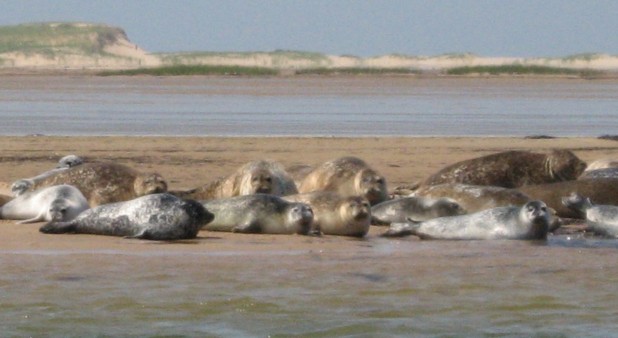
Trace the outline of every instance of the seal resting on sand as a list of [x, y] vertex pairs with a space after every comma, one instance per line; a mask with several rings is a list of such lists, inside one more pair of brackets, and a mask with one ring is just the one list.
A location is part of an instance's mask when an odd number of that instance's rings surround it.
[[589, 229], [595, 233], [604, 236], [618, 238], [618, 206], [614, 205], [599, 205], [593, 204], [589, 198], [574, 193], [569, 196], [562, 198], [562, 203], [567, 207], [581, 214], [585, 219]]
[[338, 193], [343, 196], [361, 196], [365, 198], [373, 205], [380, 203], [388, 198], [387, 186], [385, 178], [376, 171], [368, 166], [364, 161], [356, 157], [349, 156], [335, 159], [324, 163], [313, 170], [307, 175], [298, 189], [300, 193], [307, 193], [315, 191], [333, 191]]
[[199, 200], [206, 200], [226, 198], [260, 193], [281, 196], [298, 193], [297, 188], [293, 180], [284, 169], [282, 165], [277, 162], [269, 160], [258, 160], [249, 162], [240, 167], [232, 174], [225, 178], [217, 180], [204, 186], [184, 192], [172, 192], [177, 196]]
[[468, 240], [494, 240], [499, 239], [534, 240], [542, 240], [546, 239], [550, 223], [552, 222], [551, 215], [548, 211], [547, 206], [542, 201], [531, 201], [520, 207], [502, 207], [484, 210], [479, 212], [465, 215], [435, 218], [424, 222], [393, 223], [383, 237], [396, 237], [410, 235], [415, 235], [423, 239]]
[[66, 222], [51, 222], [40, 228], [41, 232], [50, 234], [71, 233], [76, 233], [127, 237], [151, 240], [174, 240], [195, 238], [201, 227], [213, 219], [213, 215], [206, 210], [199, 202], [192, 200], [184, 200], [167, 193], [143, 196], [132, 200], [102, 205], [85, 211], [72, 221]]
[[404, 197], [383, 202], [371, 207], [372, 224], [377, 225], [387, 225], [397, 222], [404, 222], [408, 219], [412, 219], [416, 221], [423, 221], [434, 218], [448, 216], [461, 215], [466, 213], [465, 209], [461, 207], [459, 203], [450, 198], [437, 198], [415, 197]]
[[73, 167], [83, 164], [84, 160], [80, 157], [76, 155], [71, 155], [63, 156], [58, 162], [56, 168], [49, 170], [38, 175], [30, 178], [26, 178], [15, 181], [11, 186], [11, 189], [13, 196], [18, 196], [23, 193], [27, 191], [41, 181], [46, 178]]
[[313, 229], [327, 235], [333, 235], [359, 237], [365, 236], [369, 230], [371, 222], [371, 208], [368, 201], [364, 198], [359, 196], [348, 196], [344, 197], [335, 192], [325, 191], [318, 191], [316, 192], [286, 196], [283, 198], [289, 201], [305, 203], [311, 207], [314, 212]]
[[574, 192], [587, 197], [599, 204], [608, 205], [618, 205], [618, 178], [600, 178], [596, 179], [587, 179], [546, 184], [525, 186], [518, 189], [534, 199], [543, 200], [550, 207], [554, 209], [559, 217], [572, 218], [582, 218], [581, 214], [563, 205], [562, 201], [562, 197], [567, 196]]
[[58, 185], [56, 186], [46, 187], [33, 191], [29, 191], [19, 195], [1, 207], [0, 208], [0, 218], [5, 219], [20, 220], [18, 224], [48, 221], [69, 221], [75, 218], [83, 211], [90, 207], [86, 199], [78, 189], [69, 185]]
[[508, 206], [520, 206], [532, 200], [529, 196], [516, 189], [506, 188], [494, 186], [488, 186], [472, 185], [457, 183], [446, 183], [433, 186], [425, 186], [420, 188], [413, 192], [411, 196], [434, 198], [450, 198], [454, 200], [464, 209], [469, 213], [497, 207]]
[[79, 189], [87, 199], [92, 207], [103, 204], [125, 201], [149, 194], [162, 193], [167, 191], [167, 183], [158, 173], [141, 173], [131, 168], [117, 163], [107, 162], [92, 162], [73, 167], [50, 176], [36, 183], [30, 188], [31, 190], [54, 185], [65, 184], [73, 185]]
[[313, 220], [313, 212], [309, 205], [302, 203], [289, 202], [278, 196], [263, 194], [254, 194], [206, 201], [202, 201], [205, 208], [214, 215], [214, 220], [205, 226], [204, 230], [215, 231], [250, 233], [281, 234], [308, 234]]
[[420, 187], [449, 183], [460, 183], [474, 185], [481, 185], [498, 186], [508, 188], [515, 188], [527, 185], [548, 183], [562, 181], [575, 180], [586, 169], [586, 163], [581, 160], [569, 150], [553, 150], [548, 154], [542, 154], [525, 151], [506, 151], [459, 162], [443, 168], [420, 183]]

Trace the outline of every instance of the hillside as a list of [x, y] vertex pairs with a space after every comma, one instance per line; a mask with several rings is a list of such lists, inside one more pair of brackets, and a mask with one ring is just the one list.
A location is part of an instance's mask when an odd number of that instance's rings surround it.
[[[123, 29], [100, 24], [84, 23], [39, 23], [0, 27], [0, 69], [6, 72], [24, 70], [120, 70], [166, 66], [230, 66], [266, 68], [287, 74], [294, 73], [303, 73], [303, 70], [326, 70], [349, 69], [357, 69], [361, 72], [370, 73], [376, 69], [406, 70], [440, 72], [459, 67], [530, 66], [553, 67], [618, 72], [618, 56], [594, 53], [555, 58], [482, 57], [467, 53], [432, 56], [414, 56], [394, 54], [365, 58], [347, 55], [339, 56], [308, 52], [280, 50], [269, 52], [190, 52], [151, 54], [131, 42]], [[464, 71], [473, 72], [481, 68], [473, 68]]]

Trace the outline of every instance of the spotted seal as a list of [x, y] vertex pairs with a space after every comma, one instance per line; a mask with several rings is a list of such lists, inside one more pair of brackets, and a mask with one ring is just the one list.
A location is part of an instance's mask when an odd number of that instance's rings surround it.
[[83, 211], [90, 207], [86, 199], [78, 189], [69, 185], [57, 185], [23, 193], [8, 202], [0, 208], [0, 218], [5, 219], [20, 220], [19, 224], [47, 221], [69, 221], [75, 218]]
[[461, 207], [459, 203], [450, 198], [437, 198], [415, 197], [403, 197], [380, 203], [371, 207], [372, 224], [377, 225], [387, 225], [397, 222], [404, 222], [408, 219], [419, 221], [423, 221], [434, 218], [448, 216], [461, 215], [466, 213], [465, 209]]
[[67, 184], [75, 186], [82, 192], [89, 202], [92, 207], [103, 204], [125, 201], [148, 194], [162, 193], [167, 191], [167, 183], [158, 173], [142, 173], [121, 164], [109, 162], [93, 162], [91, 163], [85, 163], [78, 166], [72, 167], [36, 182], [31, 189], [62, 184]]
[[610, 205], [618, 205], [618, 178], [598, 178], [596, 179], [586, 179], [537, 185], [522, 186], [519, 190], [532, 198], [544, 201], [550, 207], [556, 210], [557, 216], [568, 218], [582, 218], [581, 214], [563, 205], [562, 201], [562, 197], [567, 196], [574, 192], [587, 197], [599, 204]]
[[369, 230], [371, 222], [371, 208], [368, 201], [364, 198], [359, 196], [342, 196], [335, 192], [325, 191], [318, 191], [316, 192], [292, 195], [283, 197], [288, 201], [306, 203], [312, 208], [314, 215], [312, 226], [314, 230], [326, 235], [331, 235], [361, 237], [365, 236]]
[[53, 169], [49, 170], [38, 175], [30, 178], [26, 178], [18, 180], [12, 183], [11, 187], [11, 191], [14, 196], [18, 196], [23, 193], [29, 190], [34, 186], [41, 181], [46, 178], [54, 175], [68, 169], [84, 163], [84, 160], [80, 157], [76, 155], [71, 154], [63, 157], [58, 161], [57, 166]]
[[172, 192], [178, 196], [202, 200], [206, 200], [226, 198], [260, 193], [281, 196], [298, 193], [296, 185], [280, 163], [270, 160], [259, 160], [249, 162], [240, 167], [232, 174], [224, 178], [198, 188], [187, 191], [178, 191]]
[[422, 222], [393, 223], [383, 236], [390, 237], [410, 235], [415, 235], [423, 239], [473, 240], [509, 239], [528, 240], [541, 240], [546, 239], [552, 216], [548, 211], [546, 204], [540, 201], [530, 201], [520, 207], [502, 207], [485, 210], [471, 214], [436, 218]]
[[362, 160], [356, 157], [349, 156], [339, 158], [326, 162], [312, 170], [303, 180], [298, 189], [300, 193], [307, 193], [315, 191], [333, 191], [338, 193], [343, 196], [361, 196], [365, 198], [373, 205], [380, 203], [388, 198], [386, 179], [375, 170], [370, 167]]
[[586, 163], [568, 150], [555, 149], [548, 154], [543, 154], [526, 151], [506, 151], [458, 162], [443, 168], [420, 183], [419, 186], [428, 186], [446, 183], [461, 183], [473, 185], [479, 185], [498, 186], [508, 188], [515, 188], [527, 185], [571, 180], [575, 180], [586, 168]]
[[313, 211], [307, 204], [289, 202], [278, 196], [265, 194], [253, 194], [220, 199], [202, 201], [205, 208], [214, 214], [214, 220], [205, 226], [204, 230], [215, 231], [250, 233], [281, 234], [308, 234], [313, 220]]
[[562, 203], [567, 207], [581, 214], [586, 221], [589, 230], [603, 236], [618, 238], [618, 206], [614, 205], [597, 205], [592, 203], [590, 199], [576, 193], [572, 193], [571, 195], [562, 198]]
[[213, 219], [213, 215], [205, 209], [201, 203], [193, 200], [184, 200], [167, 193], [145, 195], [128, 201], [105, 204], [85, 211], [72, 221], [66, 222], [50, 222], [40, 228], [41, 232], [50, 234], [73, 233], [118, 236], [151, 240], [174, 240], [195, 238], [201, 227]]

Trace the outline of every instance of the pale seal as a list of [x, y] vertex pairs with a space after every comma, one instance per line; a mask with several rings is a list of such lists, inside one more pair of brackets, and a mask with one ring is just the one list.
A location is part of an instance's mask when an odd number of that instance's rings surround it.
[[103, 204], [111, 203], [130, 200], [143, 195], [166, 192], [167, 190], [167, 183], [158, 173], [141, 173], [131, 168], [117, 163], [107, 162], [93, 162], [79, 165], [65, 170], [43, 179], [35, 184], [31, 189], [62, 184], [67, 184], [75, 186], [82, 192], [89, 202], [92, 207]]
[[276, 234], [308, 234], [313, 220], [313, 210], [307, 205], [302, 203], [288, 202], [277, 196], [265, 194], [254, 194], [206, 201], [202, 201], [205, 208], [214, 215], [214, 220], [205, 226], [204, 230], [230, 232]]
[[464, 209], [469, 213], [477, 212], [482, 210], [505, 206], [520, 206], [532, 200], [529, 196], [516, 189], [506, 188], [494, 186], [488, 186], [472, 185], [457, 183], [446, 183], [433, 186], [425, 186], [418, 189], [410, 195], [413, 196], [431, 198], [450, 198], [454, 200]]
[[562, 203], [567, 207], [581, 214], [585, 219], [589, 229], [595, 233], [604, 236], [618, 238], [618, 206], [614, 205], [599, 205], [593, 204], [589, 198], [574, 193], [569, 196], [562, 198]]
[[618, 168], [606, 168], [602, 169], [598, 169], [594, 170], [586, 171], [577, 179], [581, 180], [586, 179], [609, 178], [618, 178]]
[[313, 170], [307, 175], [298, 189], [300, 193], [306, 193], [316, 191], [333, 191], [338, 193], [343, 196], [361, 196], [365, 198], [373, 205], [380, 203], [388, 198], [386, 179], [375, 170], [370, 167], [362, 160], [356, 157], [351, 156], [338, 158], [324, 163]]
[[410, 235], [415, 235], [423, 239], [472, 240], [512, 239], [523, 240], [542, 240], [546, 239], [552, 216], [544, 203], [540, 201], [531, 201], [520, 207], [502, 207], [490, 209], [471, 214], [436, 218], [427, 221], [421, 222], [393, 223], [387, 232], [382, 236], [390, 237]]
[[174, 240], [195, 238], [201, 227], [213, 219], [213, 215], [206, 210], [199, 202], [192, 200], [184, 200], [167, 193], [143, 196], [129, 201], [106, 204], [85, 211], [72, 221], [66, 222], [51, 222], [40, 228], [41, 232], [50, 234], [73, 233], [118, 236], [151, 240]]
[[554, 150], [547, 154], [543, 154], [524, 151], [510, 151], [502, 152], [458, 162], [443, 168], [420, 183], [420, 186], [436, 185], [446, 183], [461, 183], [473, 185], [481, 185], [498, 186], [508, 188], [515, 188], [527, 185], [571, 180], [575, 180], [586, 168], [586, 163], [581, 160], [569, 150]]
[[18, 224], [48, 221], [69, 221], [75, 218], [83, 211], [90, 207], [86, 199], [78, 189], [69, 185], [56, 185], [58, 186], [45, 187], [38, 190], [25, 192], [8, 202], [0, 208], [0, 218], [5, 219], [21, 220]]
[[38, 183], [44, 179], [51, 176], [78, 165], [83, 164], [84, 160], [80, 157], [76, 155], [72, 155], [63, 156], [58, 162], [56, 168], [49, 170], [38, 175], [30, 178], [26, 178], [15, 181], [11, 186], [11, 189], [13, 196], [18, 196], [23, 193], [29, 190]]
[[191, 198], [199, 200], [206, 200], [226, 198], [260, 193], [281, 196], [298, 193], [296, 185], [293, 180], [287, 173], [282, 165], [276, 161], [266, 160], [258, 160], [249, 162], [240, 167], [232, 174], [224, 178], [198, 188], [187, 191], [172, 192], [181, 197]]
[[439, 217], [461, 215], [466, 213], [466, 210], [460, 206], [458, 202], [450, 198], [437, 198], [415, 197], [403, 197], [380, 203], [371, 207], [372, 224], [377, 225], [387, 225], [398, 222], [404, 222], [409, 219], [416, 221], [423, 221]]
[[344, 197], [335, 192], [321, 191], [316, 192], [286, 196], [283, 198], [289, 201], [305, 203], [309, 205], [313, 210], [314, 216], [312, 227], [314, 231], [327, 235], [331, 235], [361, 237], [365, 236], [369, 230], [371, 223], [371, 208], [368, 201], [364, 198], [359, 196], [348, 196]]
[[618, 205], [618, 178], [600, 178], [596, 179], [587, 179], [546, 184], [525, 186], [518, 189], [532, 198], [544, 201], [550, 207], [556, 210], [557, 216], [568, 218], [581, 218], [580, 214], [563, 205], [562, 200], [562, 196], [567, 196], [574, 192], [587, 197], [599, 204], [610, 205]]

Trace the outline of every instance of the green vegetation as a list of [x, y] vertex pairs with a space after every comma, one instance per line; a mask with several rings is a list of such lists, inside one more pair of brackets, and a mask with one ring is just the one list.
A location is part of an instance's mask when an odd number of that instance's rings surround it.
[[274, 69], [261, 67], [223, 66], [201, 65], [176, 65], [174, 66], [170, 66], [147, 68], [141, 68], [128, 70], [106, 71], [98, 73], [98, 75], [102, 76], [125, 75], [123, 76], [141, 75], [164, 76], [195, 75], [224, 75], [247, 76], [261, 76], [276, 75], [280, 72]]
[[401, 74], [405, 75], [412, 74], [420, 74], [419, 70], [407, 68], [383, 68], [361, 67], [342, 67], [340, 68], [316, 68], [300, 69], [295, 71], [295, 74], [300, 75], [396, 75]]
[[547, 66], [529, 65], [514, 64], [510, 65], [488, 66], [476, 66], [460, 67], [450, 68], [445, 72], [449, 75], [458, 75], [479, 74], [500, 75], [504, 74], [513, 75], [570, 75], [584, 77], [593, 77], [601, 74], [600, 72], [587, 69], [577, 69], [554, 67]]
[[324, 64], [329, 62], [328, 57], [321, 53], [281, 50], [276, 50], [271, 52], [189, 52], [165, 54], [167, 53], [157, 54], [165, 64], [176, 65], [196, 63], [201, 60], [217, 58], [233, 59], [252, 60], [264, 56], [270, 57], [273, 61], [273, 66], [277, 67], [291, 61], [304, 61], [318, 65]]
[[96, 54], [104, 54], [104, 47], [117, 41], [120, 36], [126, 38], [126, 35], [122, 29], [110, 27], [103, 25], [84, 24], [74, 23], [38, 23], [36, 24], [26, 24], [11, 26], [4, 26], [0, 27], [0, 53], [15, 52], [19, 52], [27, 54], [39, 54], [52, 57], [55, 55], [65, 53], [72, 53], [89, 55]]

